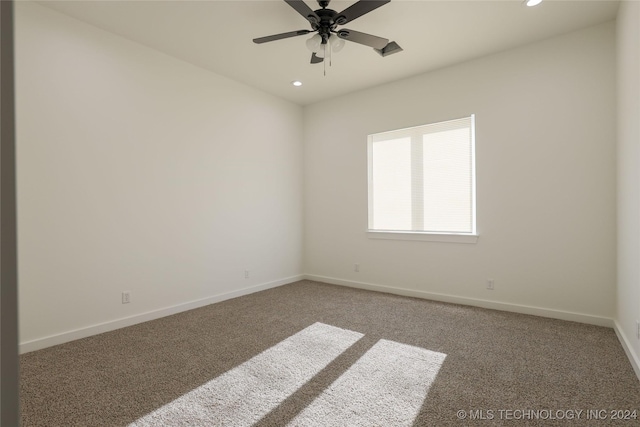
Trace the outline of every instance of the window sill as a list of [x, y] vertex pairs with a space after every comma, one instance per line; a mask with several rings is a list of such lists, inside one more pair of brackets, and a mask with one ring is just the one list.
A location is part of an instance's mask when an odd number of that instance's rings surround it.
[[368, 238], [375, 239], [400, 240], [427, 241], [436, 242], [455, 243], [476, 244], [479, 236], [476, 234], [454, 234], [415, 232], [393, 232], [368, 230], [367, 233]]

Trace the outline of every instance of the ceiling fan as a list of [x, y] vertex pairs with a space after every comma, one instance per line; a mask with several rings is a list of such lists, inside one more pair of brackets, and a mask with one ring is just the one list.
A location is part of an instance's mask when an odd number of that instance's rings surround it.
[[284, 0], [288, 4], [307, 20], [311, 26], [311, 30], [305, 29], [272, 35], [253, 39], [253, 42], [259, 44], [307, 34], [314, 32], [317, 33], [306, 41], [306, 45], [312, 53], [311, 64], [323, 62], [325, 56], [330, 55], [331, 51], [337, 52], [343, 47], [345, 40], [371, 47], [383, 57], [403, 50], [397, 43], [384, 38], [344, 28], [338, 29], [337, 27], [348, 23], [359, 17], [376, 9], [392, 0], [360, 0], [339, 13], [334, 10], [326, 8], [331, 0], [317, 0], [321, 8], [314, 11], [302, 0]]

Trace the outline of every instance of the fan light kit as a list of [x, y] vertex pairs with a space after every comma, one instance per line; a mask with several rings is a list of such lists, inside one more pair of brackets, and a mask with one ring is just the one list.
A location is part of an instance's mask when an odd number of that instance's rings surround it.
[[254, 43], [259, 44], [316, 32], [313, 36], [306, 41], [306, 46], [311, 52], [311, 64], [323, 62], [327, 59], [331, 60], [331, 54], [339, 52], [345, 46], [345, 40], [371, 47], [383, 57], [403, 50], [397, 43], [384, 38], [348, 29], [338, 29], [337, 27], [348, 23], [359, 17], [376, 9], [392, 0], [360, 0], [346, 9], [339, 13], [334, 10], [327, 8], [330, 0], [317, 0], [321, 8], [314, 11], [302, 0], [285, 0], [285, 2], [293, 8], [309, 22], [312, 30], [304, 29], [253, 39]]

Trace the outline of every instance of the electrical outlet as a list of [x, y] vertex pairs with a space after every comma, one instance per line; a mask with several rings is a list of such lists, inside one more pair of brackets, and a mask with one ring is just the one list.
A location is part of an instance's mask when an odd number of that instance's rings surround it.
[[245, 279], [248, 279], [250, 276], [250, 270], [244, 270], [244, 275]]
[[130, 303], [131, 299], [131, 292], [129, 291], [123, 291], [122, 294], [122, 304], [126, 304]]
[[489, 290], [494, 290], [494, 279], [487, 279], [486, 285], [486, 289]]
[[354, 265], [354, 270], [355, 272], [359, 272], [360, 270], [359, 264], [357, 263], [355, 264]]

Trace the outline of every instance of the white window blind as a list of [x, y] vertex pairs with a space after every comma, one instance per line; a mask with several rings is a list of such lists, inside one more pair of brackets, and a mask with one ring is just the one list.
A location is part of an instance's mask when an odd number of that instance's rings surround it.
[[368, 139], [369, 171], [369, 231], [376, 231], [457, 234], [475, 234], [475, 193], [474, 116], [459, 119], [370, 135]]

